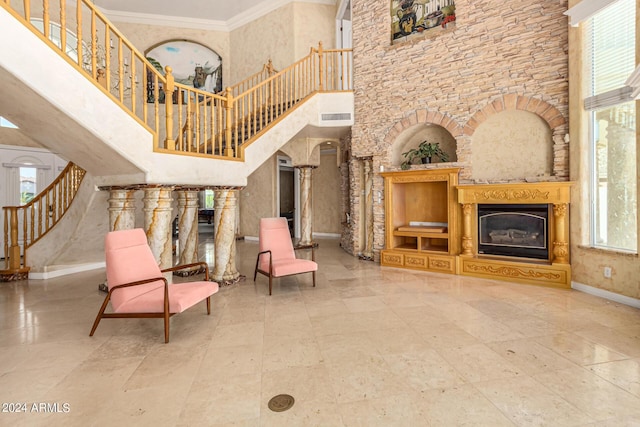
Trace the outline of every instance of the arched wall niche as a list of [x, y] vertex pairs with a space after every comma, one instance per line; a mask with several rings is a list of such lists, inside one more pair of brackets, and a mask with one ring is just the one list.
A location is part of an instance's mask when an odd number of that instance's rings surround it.
[[406, 129], [400, 133], [392, 146], [391, 159], [392, 165], [399, 167], [406, 158], [401, 154], [413, 148], [417, 148], [419, 144], [425, 140], [432, 143], [438, 143], [440, 147], [448, 156], [448, 161], [453, 162], [457, 161], [456, 152], [456, 140], [452, 134], [442, 126], [430, 123], [421, 123]]
[[384, 138], [387, 159], [392, 167], [399, 167], [404, 160], [402, 153], [414, 147], [427, 138], [435, 138], [434, 142], [439, 142], [441, 146], [449, 156], [449, 162], [460, 162], [458, 155], [459, 150], [457, 138], [464, 136], [464, 129], [454, 119], [439, 112], [421, 109], [407, 113], [404, 118], [392, 125]]
[[[541, 99], [514, 94], [507, 94], [488, 103], [471, 117], [464, 126], [463, 130], [464, 136], [460, 139], [468, 141], [458, 150], [465, 153], [464, 161], [469, 163], [470, 167], [465, 172], [470, 174], [465, 177], [483, 181], [495, 179], [502, 181], [507, 180], [522, 180], [528, 178], [541, 177], [546, 180], [549, 169], [552, 180], [569, 180], [569, 153], [568, 124], [562, 112], [552, 105]], [[521, 118], [527, 117], [531, 122], [544, 123], [541, 127], [549, 130], [550, 134], [545, 145], [537, 147], [545, 153], [550, 149], [552, 154], [551, 167], [547, 161], [541, 162], [539, 158], [531, 159], [524, 170], [518, 174], [508, 173], [498, 178], [487, 178], [487, 172], [488, 166], [478, 158], [481, 148], [475, 133], [490, 119], [501, 121], [505, 126], [517, 125], [517, 132], [512, 130], [516, 134], [525, 137], [527, 132], [526, 127], [521, 123], [505, 120], [506, 115], [498, 120], [494, 117], [508, 111], [527, 112], [528, 116], [520, 115]], [[519, 153], [509, 147], [514, 144], [503, 140], [503, 136], [493, 135], [493, 149], [487, 143], [484, 148], [494, 151], [505, 148], [518, 157], [512, 161], [520, 164], [524, 162], [524, 153]], [[536, 145], [533, 141], [528, 144], [524, 144], [527, 150]], [[532, 171], [530, 162], [536, 164], [537, 168]], [[534, 156], [540, 156], [542, 151], [536, 151]], [[532, 115], [537, 117], [541, 120], [532, 119]]]
[[476, 129], [472, 137], [471, 146], [472, 178], [479, 181], [527, 180], [527, 178], [547, 176], [552, 175], [554, 159], [552, 132], [547, 122], [539, 116], [530, 112], [519, 110], [506, 110], [487, 117]]

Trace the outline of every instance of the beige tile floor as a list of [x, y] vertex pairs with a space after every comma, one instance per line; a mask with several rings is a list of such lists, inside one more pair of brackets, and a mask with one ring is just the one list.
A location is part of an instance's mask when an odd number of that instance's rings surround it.
[[[640, 425], [640, 311], [580, 292], [388, 268], [346, 255], [335, 240], [320, 240], [317, 256], [320, 266], [316, 289], [311, 286], [310, 275], [276, 280], [272, 297], [267, 295], [267, 278], [251, 279], [258, 245], [254, 242], [238, 242], [238, 269], [248, 280], [221, 290], [214, 298], [212, 316], [206, 316], [203, 303], [171, 319], [171, 342], [164, 345], [161, 319], [103, 319], [94, 337], [87, 335], [104, 296], [96, 287], [105, 278], [102, 270], [43, 281], [28, 281], [0, 284], [0, 400], [5, 411], [25, 402], [27, 413], [0, 412], [0, 426], [105, 426], [109, 425], [196, 426], [611, 426]], [[266, 407], [270, 397], [283, 393], [293, 395], [296, 403], [289, 411], [276, 413]], [[33, 403], [58, 404], [58, 413], [33, 412]], [[201, 246], [205, 258], [212, 258], [211, 242], [204, 239]]]

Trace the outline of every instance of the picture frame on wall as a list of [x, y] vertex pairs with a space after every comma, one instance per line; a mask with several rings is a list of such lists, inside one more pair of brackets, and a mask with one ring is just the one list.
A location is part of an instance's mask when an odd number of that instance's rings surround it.
[[456, 16], [456, 11], [455, 0], [391, 0], [390, 4], [391, 24], [391, 42], [406, 40], [413, 38], [430, 35], [434, 35], [451, 28], [455, 26]]

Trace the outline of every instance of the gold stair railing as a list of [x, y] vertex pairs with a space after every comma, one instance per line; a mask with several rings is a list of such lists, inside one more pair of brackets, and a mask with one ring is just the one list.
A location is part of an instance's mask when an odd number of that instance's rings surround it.
[[323, 49], [321, 42], [318, 48], [312, 48], [308, 55], [290, 66], [256, 83], [241, 93], [236, 93], [239, 86], [226, 89], [224, 104], [234, 106], [227, 109], [226, 117], [227, 122], [221, 132], [216, 133], [213, 127], [206, 128], [208, 99], [201, 97], [201, 101], [187, 105], [187, 115], [178, 137], [176, 150], [205, 155], [244, 158], [244, 148], [274, 125], [281, 118], [313, 94], [320, 92], [352, 91], [352, 53], [350, 49]]
[[287, 111], [315, 92], [338, 91], [352, 91], [352, 49], [336, 50], [323, 50], [321, 44], [305, 58], [277, 73], [269, 62], [259, 73], [229, 88], [221, 94], [214, 94], [175, 82], [170, 67], [160, 70], [147, 60], [89, 0], [68, 1], [64, 0], [0, 0], [0, 5], [106, 93], [109, 97], [151, 132], [154, 138], [154, 151], [175, 154], [195, 155], [215, 158], [243, 160], [244, 147], [263, 132]]
[[4, 240], [5, 270], [1, 271], [2, 275], [14, 273], [25, 270], [28, 272], [26, 250], [43, 237], [56, 225], [68, 210], [76, 194], [85, 175], [85, 170], [70, 162], [54, 181], [25, 205], [19, 206], [3, 206], [4, 220]]

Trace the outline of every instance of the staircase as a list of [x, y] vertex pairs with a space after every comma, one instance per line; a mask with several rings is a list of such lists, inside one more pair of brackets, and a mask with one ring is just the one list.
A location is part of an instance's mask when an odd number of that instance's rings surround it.
[[[335, 134], [335, 123], [320, 121], [321, 114], [345, 113], [350, 119], [337, 124], [344, 129], [350, 127], [353, 115], [353, 93], [351, 89], [351, 51], [311, 48], [309, 55], [277, 73], [264, 75], [261, 79], [250, 79], [220, 94], [213, 94], [175, 83], [170, 70], [160, 73], [89, 1], [78, 1], [77, 5], [67, 6], [64, 0], [47, 1], [48, 9], [35, 11], [36, 2], [0, 2], [0, 25], [4, 36], [0, 42], [0, 76], [6, 89], [0, 102], [0, 113], [19, 126], [21, 131], [44, 146], [77, 164], [95, 177], [99, 185], [164, 184], [203, 185], [245, 185], [247, 176], [282, 146], [304, 129], [306, 136], [321, 137]], [[161, 91], [177, 94], [177, 103], [161, 103]], [[278, 127], [279, 143], [264, 142], [263, 137]], [[301, 106], [315, 100], [317, 110], [301, 112]], [[105, 46], [113, 45], [110, 54], [101, 53]]]
[[[298, 135], [335, 138], [336, 129], [346, 130], [353, 124], [352, 55], [350, 50], [324, 50], [322, 45], [311, 49], [309, 55], [281, 71], [260, 72], [220, 94], [213, 94], [175, 83], [170, 68], [160, 73], [89, 1], [81, 0], [66, 5], [66, 0], [9, 2], [0, 0], [0, 25], [3, 35], [0, 39], [0, 78], [4, 93], [0, 100], [0, 114], [19, 126], [21, 132], [85, 170], [90, 180], [86, 198], [95, 198], [91, 194], [96, 186], [155, 184], [203, 186], [245, 186], [249, 175], [283, 146]], [[160, 90], [177, 94], [177, 103], [160, 103]], [[47, 237], [34, 246], [48, 248]], [[111, 54], [100, 54], [109, 45], [113, 45]], [[340, 120], [323, 120], [339, 113]], [[73, 235], [73, 227], [64, 232], [67, 238]], [[21, 271], [26, 267], [20, 265], [8, 271]], [[5, 242], [14, 236], [6, 230]]]

